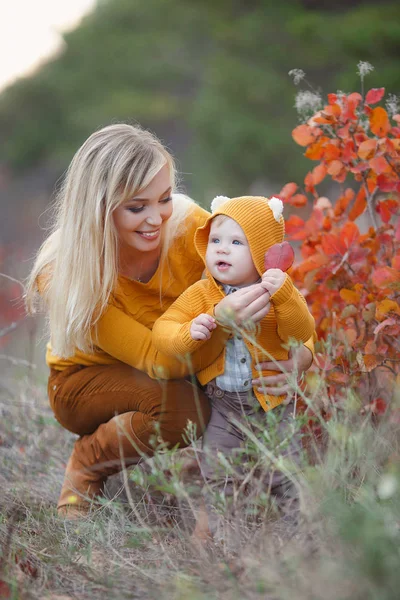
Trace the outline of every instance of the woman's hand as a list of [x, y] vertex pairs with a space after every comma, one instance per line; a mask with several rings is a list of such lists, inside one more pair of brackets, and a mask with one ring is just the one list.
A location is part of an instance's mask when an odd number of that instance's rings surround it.
[[285, 373], [291, 373], [296, 369], [299, 380], [312, 364], [313, 358], [312, 352], [305, 346], [303, 345], [298, 348], [289, 351], [289, 359], [277, 361], [277, 364], [268, 361], [259, 364], [259, 370], [273, 370], [277, 371], [281, 366], [282, 372], [275, 375], [261, 377], [252, 381], [253, 385], [257, 387], [258, 391], [266, 393], [275, 396], [287, 394], [291, 395], [293, 391], [292, 387], [287, 382], [287, 376]]
[[249, 321], [256, 323], [266, 316], [270, 309], [270, 304], [269, 300], [270, 296], [269, 292], [262, 287], [261, 284], [255, 284], [239, 289], [237, 291], [226, 296], [215, 306], [214, 315], [217, 320], [222, 323], [228, 323], [234, 321], [237, 325], [241, 325]]

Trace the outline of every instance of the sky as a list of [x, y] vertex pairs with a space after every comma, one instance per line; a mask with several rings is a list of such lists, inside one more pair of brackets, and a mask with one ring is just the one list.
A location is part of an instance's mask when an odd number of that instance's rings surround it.
[[29, 74], [37, 68], [44, 59], [59, 49], [62, 43], [60, 32], [71, 29], [78, 24], [82, 16], [89, 12], [97, 0], [0, 0], [0, 90], [8, 85], [21, 75]]

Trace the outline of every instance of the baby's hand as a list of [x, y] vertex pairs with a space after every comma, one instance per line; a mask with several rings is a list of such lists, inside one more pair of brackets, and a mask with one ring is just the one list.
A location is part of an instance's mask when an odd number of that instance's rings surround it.
[[193, 340], [205, 340], [211, 338], [211, 333], [216, 327], [215, 319], [208, 314], [202, 313], [192, 321], [190, 328], [190, 333]]
[[284, 272], [280, 269], [273, 268], [267, 270], [262, 276], [261, 286], [268, 290], [271, 296], [282, 286], [285, 280], [286, 276]]

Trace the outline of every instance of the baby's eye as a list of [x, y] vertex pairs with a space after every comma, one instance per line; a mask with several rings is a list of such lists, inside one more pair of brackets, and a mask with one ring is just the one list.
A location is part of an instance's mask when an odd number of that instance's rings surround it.
[[238, 245], [242, 245], [242, 242], [239, 240], [233, 240], [233, 242], [231, 243]]
[[219, 238], [211, 238], [211, 242], [214, 243], [218, 243], [220, 242]]

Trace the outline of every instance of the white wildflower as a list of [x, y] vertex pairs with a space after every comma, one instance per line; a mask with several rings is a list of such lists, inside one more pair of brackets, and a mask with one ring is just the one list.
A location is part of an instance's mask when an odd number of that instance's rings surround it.
[[293, 81], [295, 85], [298, 85], [304, 78], [306, 74], [302, 69], [293, 69], [289, 71], [288, 75], [292, 77], [293, 77]]
[[379, 499], [385, 500], [389, 499], [396, 493], [398, 486], [397, 480], [394, 475], [390, 474], [384, 474], [381, 478], [380, 482], [379, 482], [377, 491]]
[[321, 97], [318, 93], [310, 91], [301, 91], [296, 95], [295, 102], [295, 107], [299, 115], [302, 119], [306, 119], [312, 114], [313, 114], [322, 108], [322, 101]]
[[357, 72], [359, 76], [360, 76], [362, 80], [363, 78], [374, 70], [374, 66], [369, 63], [364, 61], [359, 61], [358, 65], [358, 70]]
[[394, 94], [389, 94], [385, 104], [388, 114], [392, 117], [400, 112], [400, 101], [398, 97]]

